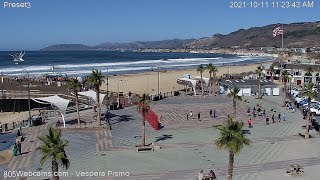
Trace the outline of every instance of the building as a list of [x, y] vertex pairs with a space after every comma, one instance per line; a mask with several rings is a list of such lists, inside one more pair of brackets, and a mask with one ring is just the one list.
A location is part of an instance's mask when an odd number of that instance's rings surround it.
[[[319, 71], [320, 73], [320, 64], [314, 63], [313, 64], [309, 63], [284, 63], [282, 66], [283, 66], [283, 70], [287, 70], [287, 71], [289, 75], [289, 83], [292, 83], [292, 85], [298, 85], [303, 86], [304, 82], [305, 83], [311, 82], [315, 84], [319, 84], [320, 80]], [[281, 68], [282, 70], [280, 63], [275, 61], [274, 65], [274, 69], [276, 70], [274, 77], [275, 80], [279, 80], [280, 74]], [[270, 80], [271, 76], [270, 72], [267, 72], [266, 76], [268, 80], [269, 78]], [[308, 74], [308, 69], [312, 70], [311, 74]]]
[[278, 96], [280, 93], [280, 91], [277, 85], [278, 84], [273, 83], [269, 80], [249, 79], [226, 79], [228, 80], [223, 80], [219, 82], [220, 88], [220, 93], [223, 93], [228, 94], [232, 88], [236, 86], [240, 89], [239, 96], [248, 96], [257, 95], [258, 93], [259, 88], [258, 86], [260, 80], [261, 84], [261, 94], [264, 95], [269, 95]]

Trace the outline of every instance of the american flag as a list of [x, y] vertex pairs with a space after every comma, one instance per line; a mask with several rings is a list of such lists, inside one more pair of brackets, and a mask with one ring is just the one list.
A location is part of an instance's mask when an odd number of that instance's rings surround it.
[[283, 35], [283, 29], [280, 27], [278, 27], [274, 29], [273, 32], [273, 37], [275, 37], [279, 35]]

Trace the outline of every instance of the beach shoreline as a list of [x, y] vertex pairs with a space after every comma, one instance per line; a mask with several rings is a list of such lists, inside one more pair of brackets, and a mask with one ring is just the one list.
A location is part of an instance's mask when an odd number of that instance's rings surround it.
[[[121, 93], [127, 94], [130, 92], [136, 94], [140, 94], [146, 93], [150, 95], [154, 95], [158, 94], [158, 77], [159, 79], [159, 85], [160, 87], [159, 92], [164, 93], [171, 92], [183, 89], [183, 87], [177, 83], [177, 78], [183, 78], [184, 74], [188, 74], [191, 76], [198, 76], [200, 75], [195, 68], [188, 69], [168, 70], [161, 70], [158, 75], [158, 71], [149, 72], [145, 72], [133, 74], [113, 75], [108, 75], [109, 83], [108, 91], [117, 93], [118, 91]], [[225, 74], [239, 74], [249, 72], [254, 72], [257, 67], [261, 62], [255, 63], [236, 65], [232, 65], [218, 66], [217, 78], [219, 78]], [[107, 77], [104, 78], [105, 83], [101, 86], [101, 90], [106, 91], [107, 89]], [[203, 77], [209, 78], [209, 74], [207, 70], [203, 73]], [[263, 64], [271, 64], [271, 60], [261, 63]]]

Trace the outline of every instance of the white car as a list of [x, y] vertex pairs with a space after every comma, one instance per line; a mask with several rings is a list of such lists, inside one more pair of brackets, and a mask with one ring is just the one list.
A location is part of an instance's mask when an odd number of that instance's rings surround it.
[[317, 106], [310, 108], [310, 111], [311, 115], [315, 116], [316, 115], [320, 115], [320, 106]]

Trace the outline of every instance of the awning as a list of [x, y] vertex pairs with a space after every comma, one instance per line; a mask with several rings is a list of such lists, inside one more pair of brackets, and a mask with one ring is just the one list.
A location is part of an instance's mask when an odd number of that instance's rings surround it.
[[[203, 77], [202, 78], [202, 79], [205, 83], [208, 88], [209, 85], [209, 78]], [[190, 78], [197, 80], [201, 80], [201, 76], [195, 76]]]
[[[85, 96], [90, 98], [95, 102], [97, 102], [96, 93], [95, 91], [91, 90], [89, 91], [78, 92], [79, 95]], [[100, 105], [102, 105], [103, 100], [106, 95], [107, 94], [100, 94]]]
[[178, 78], [177, 81], [177, 83], [182, 83], [188, 85], [189, 85], [193, 88], [195, 97], [196, 95], [196, 86], [197, 80], [190, 79], [186, 78]]
[[64, 99], [56, 95], [54, 96], [52, 96], [40, 98], [34, 98], [33, 100], [37, 102], [40, 101], [42, 101], [47, 102], [56, 107], [57, 107], [60, 112], [61, 113], [64, 125], [65, 128], [65, 117], [67, 108], [70, 101], [71, 100]]

